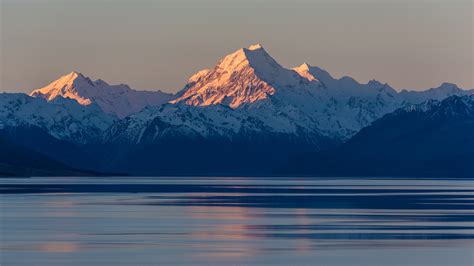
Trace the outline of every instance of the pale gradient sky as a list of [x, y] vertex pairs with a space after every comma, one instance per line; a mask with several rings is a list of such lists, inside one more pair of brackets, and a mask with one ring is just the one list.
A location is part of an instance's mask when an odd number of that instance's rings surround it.
[[322, 67], [336, 76], [349, 75], [362, 82], [374, 79], [388, 83], [397, 89], [418, 89], [434, 87], [443, 82], [453, 82], [464, 88], [474, 88], [474, 0], [295, 0], [291, 1], [249, 0], [155, 0], [1, 0], [1, 52], [0, 91], [28, 92], [35, 88], [41, 87], [60, 76], [75, 69], [94, 79], [101, 78], [113, 84], [126, 83], [135, 89], [162, 90], [172, 92], [180, 90], [191, 75], [199, 70], [212, 67], [223, 56], [240, 48], [259, 42], [282, 65], [289, 68], [305, 62]]

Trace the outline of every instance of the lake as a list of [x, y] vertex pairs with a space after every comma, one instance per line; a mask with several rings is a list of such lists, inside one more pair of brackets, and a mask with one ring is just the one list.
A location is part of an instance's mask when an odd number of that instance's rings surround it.
[[14, 178], [0, 179], [1, 218], [0, 265], [247, 265], [251, 264], [288, 265], [474, 265], [474, 181], [463, 179], [338, 178], [325, 178], [177, 177], [57, 178]]

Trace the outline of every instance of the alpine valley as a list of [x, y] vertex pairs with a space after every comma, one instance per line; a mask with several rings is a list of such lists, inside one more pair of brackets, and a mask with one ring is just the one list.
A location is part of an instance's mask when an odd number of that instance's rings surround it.
[[93, 80], [78, 72], [71, 72], [43, 88], [33, 90], [29, 95], [16, 93], [0, 93], [0, 142], [3, 146], [0, 156], [0, 175], [90, 175], [109, 174], [140, 175], [353, 175], [442, 176], [474, 176], [474, 90], [464, 90], [449, 82], [424, 91], [397, 90], [374, 79], [363, 85], [350, 77], [336, 78], [322, 68], [305, 63], [292, 69], [283, 67], [270, 56], [259, 43], [236, 51], [222, 58], [213, 68], [200, 71], [191, 77], [180, 92], [173, 94], [157, 91], [136, 91], [125, 85], [110, 85], [102, 80]]

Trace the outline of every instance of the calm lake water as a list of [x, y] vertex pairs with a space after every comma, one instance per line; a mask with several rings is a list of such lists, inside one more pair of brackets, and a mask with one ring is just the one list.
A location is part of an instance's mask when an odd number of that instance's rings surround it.
[[0, 179], [1, 221], [0, 248], [0, 265], [174, 265], [178, 264], [201, 265], [246, 265], [250, 264], [293, 265], [474, 265], [474, 180], [418, 179], [265, 178], [144, 178], [129, 177], [125, 178], [56, 178]]

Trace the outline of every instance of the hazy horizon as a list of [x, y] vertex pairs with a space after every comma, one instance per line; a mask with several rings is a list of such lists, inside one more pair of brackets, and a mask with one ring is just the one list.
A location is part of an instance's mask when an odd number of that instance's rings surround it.
[[0, 91], [27, 92], [43, 86], [72, 71], [77, 71], [94, 79], [102, 79], [112, 84], [125, 83], [138, 90], [160, 90], [174, 92], [182, 89], [189, 77], [197, 71], [214, 66], [220, 58], [240, 48], [259, 42], [283, 67], [292, 68], [305, 62], [325, 69], [335, 76], [350, 76], [363, 83], [373, 79], [388, 83], [397, 90], [406, 89], [420, 90], [439, 86], [443, 82], [454, 83], [465, 89], [474, 89], [474, 34], [472, 1], [394, 1], [390, 0], [322, 1], [219, 1], [213, 0], [141, 1], [1, 0], [1, 52]]

